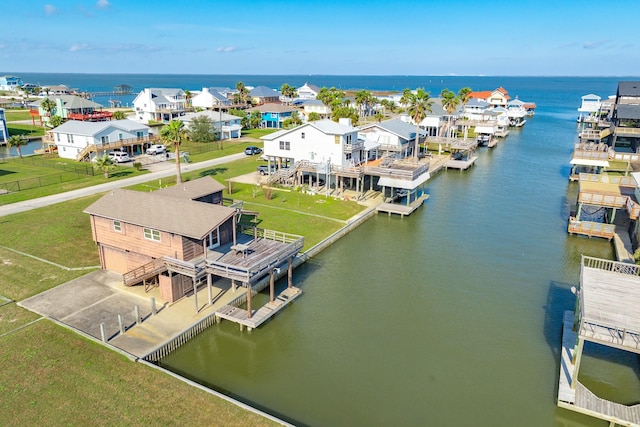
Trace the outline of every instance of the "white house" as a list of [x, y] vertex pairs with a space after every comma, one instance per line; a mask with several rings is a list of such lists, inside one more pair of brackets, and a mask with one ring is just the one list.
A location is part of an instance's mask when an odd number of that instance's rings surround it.
[[500, 87], [491, 91], [474, 91], [469, 94], [469, 100], [478, 99], [487, 102], [490, 106], [495, 107], [506, 107], [506, 106], [510, 99], [510, 97], [505, 89]]
[[[375, 123], [361, 126], [358, 133], [359, 138], [364, 141], [365, 147], [369, 150], [377, 146], [380, 151], [391, 154], [395, 153], [401, 157], [408, 156], [412, 149], [416, 134], [416, 126], [401, 119], [397, 118]], [[421, 138], [426, 133], [420, 128]]]
[[5, 76], [0, 76], [0, 90], [5, 91], [17, 92], [22, 88], [23, 83], [20, 77], [13, 76], [7, 75], [3, 75]]
[[297, 89], [298, 97], [300, 99], [306, 100], [309, 99], [315, 99], [317, 96], [320, 90], [318, 86], [306, 83], [303, 86]]
[[523, 126], [526, 122], [527, 111], [525, 107], [525, 103], [519, 99], [515, 99], [508, 102], [506, 107], [509, 120], [510, 126], [515, 127], [519, 127]]
[[208, 87], [210, 88], [203, 88], [201, 92], [194, 96], [191, 100], [192, 106], [206, 109], [210, 109], [221, 106], [227, 106], [231, 104], [231, 102], [227, 94], [232, 92], [230, 88]]
[[150, 120], [161, 122], [168, 122], [185, 114], [187, 105], [185, 93], [182, 89], [174, 88], [144, 88], [136, 97], [133, 102], [134, 110], [135, 108], [136, 119], [147, 124]]
[[306, 99], [300, 104], [303, 108], [305, 118], [308, 119], [309, 115], [314, 112], [320, 115], [321, 118], [329, 118], [331, 114], [331, 110], [330, 107], [323, 104], [320, 100], [314, 99]]
[[197, 117], [208, 117], [212, 122], [213, 131], [218, 134], [221, 139], [240, 138], [242, 129], [241, 118], [237, 116], [232, 115], [219, 111], [204, 111], [193, 113], [189, 113], [179, 118], [179, 120], [184, 122], [186, 127], [189, 128], [193, 119]]
[[[83, 149], [91, 144], [95, 144], [98, 151], [102, 145], [118, 141], [133, 140], [140, 140], [148, 138], [149, 134], [149, 127], [143, 124], [125, 119], [123, 120], [101, 121], [96, 122], [71, 120], [64, 123], [60, 126], [50, 131], [53, 141], [58, 148], [58, 154], [60, 158], [76, 159]], [[142, 152], [142, 146], [139, 151]]]
[[261, 137], [264, 141], [264, 155], [268, 157], [270, 163], [283, 164], [294, 164], [301, 161], [347, 168], [362, 163], [365, 157], [363, 153], [364, 143], [358, 140], [358, 129], [352, 126], [348, 119], [343, 119], [341, 123], [337, 123], [331, 120], [321, 120], [307, 123], [292, 129], [283, 130]]
[[582, 100], [581, 105], [578, 109], [579, 115], [579, 121], [583, 121], [583, 116], [593, 115], [599, 111], [601, 107], [601, 97], [597, 95], [593, 94], [588, 94], [581, 97]]

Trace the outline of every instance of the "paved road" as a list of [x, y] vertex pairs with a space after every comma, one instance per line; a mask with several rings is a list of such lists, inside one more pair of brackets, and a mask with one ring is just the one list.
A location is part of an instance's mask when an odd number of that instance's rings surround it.
[[[11, 204], [0, 206], [0, 217], [33, 209], [44, 207], [49, 205], [115, 189], [164, 178], [175, 174], [175, 163], [171, 161], [152, 165], [153, 169], [159, 170], [143, 175], [109, 182], [76, 190]], [[187, 172], [202, 169], [241, 159], [245, 157], [245, 153], [240, 153], [214, 159], [201, 162], [181, 165], [181, 172]]]

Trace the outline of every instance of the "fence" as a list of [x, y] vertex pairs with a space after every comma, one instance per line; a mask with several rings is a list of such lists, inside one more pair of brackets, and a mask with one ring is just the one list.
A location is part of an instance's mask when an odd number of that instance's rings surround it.
[[0, 194], [4, 193], [22, 191], [81, 179], [87, 176], [95, 176], [96, 170], [90, 165], [79, 165], [61, 162], [51, 159], [45, 159], [38, 157], [31, 157], [17, 158], [13, 157], [7, 158], [1, 155], [0, 160], [26, 164], [34, 166], [62, 170], [63, 172], [59, 173], [30, 178], [2, 183], [0, 183]]

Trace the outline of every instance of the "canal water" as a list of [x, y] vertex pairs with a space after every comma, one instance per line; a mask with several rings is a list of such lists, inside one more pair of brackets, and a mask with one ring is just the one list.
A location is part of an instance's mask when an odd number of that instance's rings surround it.
[[[562, 313], [575, 305], [570, 287], [578, 283], [581, 255], [614, 258], [610, 242], [567, 235], [567, 216], [574, 205], [577, 189], [568, 183], [569, 162], [576, 135], [576, 111], [582, 95], [594, 92], [604, 97], [616, 91], [616, 80], [609, 80], [596, 87], [583, 86], [554, 91], [535, 88], [521, 98], [539, 103], [536, 116], [492, 150], [481, 148], [478, 163], [467, 172], [448, 171], [435, 176], [428, 184], [430, 197], [423, 207], [407, 218], [376, 216], [294, 272], [294, 283], [305, 292], [296, 302], [259, 329], [247, 333], [228, 321], [214, 326], [163, 360], [164, 367], [294, 423], [317, 426], [555, 426], [599, 426], [607, 423], [556, 408]], [[588, 345], [580, 379], [602, 396], [628, 403], [640, 401], [637, 356]]]

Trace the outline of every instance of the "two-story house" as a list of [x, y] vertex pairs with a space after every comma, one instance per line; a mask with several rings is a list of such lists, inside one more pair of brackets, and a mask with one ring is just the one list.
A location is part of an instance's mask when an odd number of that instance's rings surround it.
[[90, 157], [94, 157], [101, 152], [123, 147], [132, 154], [144, 153], [145, 145], [151, 142], [149, 136], [149, 127], [138, 122], [125, 119], [121, 120], [103, 121], [95, 122], [70, 120], [48, 132], [49, 136], [47, 142], [57, 145], [59, 157], [68, 159], [81, 160], [83, 153]]
[[269, 103], [279, 103], [280, 99], [280, 94], [276, 90], [269, 88], [265, 86], [258, 86], [250, 90], [249, 96], [252, 101], [253, 105], [259, 105]]
[[241, 137], [242, 126], [240, 117], [228, 114], [221, 111], [212, 111], [208, 110], [195, 113], [189, 113], [179, 118], [179, 120], [184, 122], [187, 128], [189, 128], [194, 118], [202, 117], [206, 117], [211, 120], [213, 133], [214, 132], [221, 140]]
[[507, 103], [511, 99], [507, 92], [504, 88], [500, 87], [491, 91], [474, 91], [469, 94], [469, 99], [476, 99], [484, 101], [488, 103], [492, 107], [506, 107]]
[[[94, 121], [100, 121], [109, 120], [113, 117], [111, 112], [102, 110], [103, 106], [93, 101], [74, 95], [58, 95], [40, 99], [29, 104], [31, 117], [33, 122], [38, 119], [41, 125], [44, 124], [48, 125], [51, 117], [56, 116], [60, 117], [65, 120]], [[55, 106], [51, 112], [46, 111], [42, 106], [43, 99], [49, 99], [55, 102]]]
[[293, 113], [298, 110], [295, 107], [287, 106], [277, 103], [266, 104], [260, 105], [249, 110], [249, 113], [256, 111], [260, 112], [262, 118], [261, 127], [266, 128], [282, 128], [282, 123], [287, 119], [292, 117]]
[[[412, 151], [415, 140], [417, 126], [397, 118], [366, 125], [360, 127], [358, 133], [359, 138], [364, 141], [366, 146], [371, 147], [376, 146], [379, 151], [388, 155], [392, 155], [397, 158], [403, 158], [408, 156]], [[424, 134], [424, 130], [420, 129], [422, 137]]]
[[640, 147], [640, 81], [624, 81], [618, 83], [616, 95], [611, 118], [611, 126], [610, 145], [618, 151], [622, 151], [626, 150], [636, 152]]
[[364, 147], [363, 142], [358, 140], [358, 129], [352, 126], [348, 119], [343, 119], [339, 124], [329, 119], [310, 122], [292, 129], [284, 130], [260, 137], [264, 140], [264, 155], [268, 157], [269, 161], [278, 165], [287, 164], [293, 164], [300, 161], [329, 165], [347, 168], [361, 163], [365, 158], [363, 153]]
[[167, 123], [185, 114], [187, 104], [186, 95], [182, 89], [174, 88], [145, 88], [134, 99], [133, 104], [137, 120], [147, 123], [150, 121], [162, 122]]
[[13, 76], [7, 75], [3, 75], [5, 76], [0, 76], [0, 90], [4, 91], [19, 92], [23, 84], [23, 83], [20, 77]]
[[319, 100], [315, 99], [306, 99], [299, 105], [303, 108], [304, 116], [308, 120], [310, 113], [316, 113], [323, 119], [330, 118], [331, 114], [331, 108]]
[[297, 89], [298, 97], [300, 99], [307, 100], [316, 98], [320, 90], [318, 86], [311, 84], [305, 83], [304, 85]]
[[228, 94], [232, 93], [232, 89], [228, 88], [211, 87], [207, 88], [205, 86], [202, 91], [191, 98], [191, 106], [207, 109], [217, 109], [221, 107], [227, 107], [231, 105], [231, 101]]

